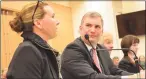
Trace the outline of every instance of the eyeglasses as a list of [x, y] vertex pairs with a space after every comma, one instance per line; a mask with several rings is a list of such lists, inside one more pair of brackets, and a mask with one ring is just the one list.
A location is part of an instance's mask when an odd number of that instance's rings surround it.
[[32, 16], [32, 22], [34, 20], [34, 16], [36, 11], [38, 7], [40, 2], [43, 3], [41, 0], [38, 0], [37, 4], [34, 10], [34, 12]]

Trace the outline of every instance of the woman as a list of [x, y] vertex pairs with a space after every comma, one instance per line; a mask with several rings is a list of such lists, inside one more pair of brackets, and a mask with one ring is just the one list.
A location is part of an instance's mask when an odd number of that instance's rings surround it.
[[54, 18], [55, 14], [53, 10], [47, 3], [43, 3], [38, 1], [38, 3], [37, 4], [33, 3], [26, 5], [17, 15], [13, 20], [9, 23], [12, 29], [13, 30], [18, 33], [22, 33], [22, 35], [21, 35], [24, 39], [22, 43], [20, 43], [20, 44], [16, 50], [12, 59], [9, 66], [7, 74], [7, 79], [59, 79], [59, 71], [57, 62], [55, 54], [56, 51], [46, 43], [50, 39], [54, 38], [56, 35], [57, 25], [60, 23]]
[[112, 49], [113, 47], [113, 35], [112, 34], [108, 32], [104, 32], [102, 35], [102, 36], [99, 43], [105, 47], [108, 51], [111, 56]]
[[135, 58], [135, 57], [132, 51], [133, 51], [136, 53], [137, 53], [138, 47], [138, 45], [140, 41], [139, 40], [136, 36], [132, 35], [127, 35], [123, 37], [121, 43], [121, 48], [130, 48], [128, 49], [133, 50], [131, 51], [127, 50], [123, 50], [124, 57], [122, 59], [119, 63], [119, 66], [118, 67], [122, 69], [132, 73], [136, 73], [140, 72], [140, 71], [139, 67], [136, 66], [134, 58]]

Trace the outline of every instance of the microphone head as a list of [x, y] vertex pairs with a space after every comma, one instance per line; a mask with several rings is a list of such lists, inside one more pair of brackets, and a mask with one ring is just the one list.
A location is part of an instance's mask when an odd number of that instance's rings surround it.
[[86, 40], [89, 40], [89, 35], [88, 34], [84, 34], [86, 35], [84, 36]]

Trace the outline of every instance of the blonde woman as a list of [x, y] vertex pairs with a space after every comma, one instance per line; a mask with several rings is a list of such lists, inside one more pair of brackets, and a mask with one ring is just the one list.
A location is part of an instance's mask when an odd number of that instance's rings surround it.
[[100, 40], [99, 44], [100, 42], [101, 46], [102, 44], [108, 51], [110, 55], [113, 47], [113, 38], [112, 34], [108, 32], [104, 32], [101, 37]]
[[18, 47], [15, 52], [11, 62], [10, 63], [7, 74], [7, 79], [59, 79], [59, 71], [55, 54], [54, 55], [55, 50], [47, 44], [47, 41], [55, 37], [56, 35], [57, 25], [59, 24], [58, 20], [55, 19], [55, 14], [51, 6], [50, 7], [47, 3], [39, 2], [38, 0], [38, 3], [32, 3], [25, 6], [10, 23], [12, 30], [18, 33], [22, 33], [21, 37], [25, 39], [24, 40]]

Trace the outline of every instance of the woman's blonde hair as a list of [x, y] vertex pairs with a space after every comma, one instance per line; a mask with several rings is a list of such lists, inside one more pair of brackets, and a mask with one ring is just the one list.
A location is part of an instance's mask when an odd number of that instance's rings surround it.
[[113, 35], [112, 34], [108, 32], [104, 32], [100, 38], [99, 43], [100, 44], [104, 44], [105, 41], [113, 42]]
[[[10, 27], [11, 25], [12, 30], [13, 30], [18, 33], [25, 31], [32, 31], [33, 30], [32, 26], [33, 28], [33, 21], [32, 17], [35, 9], [36, 7], [36, 3], [31, 3], [26, 5], [25, 5], [23, 9], [19, 12], [16, 13], [16, 17], [11, 21], [9, 23]], [[37, 8], [33, 18], [36, 19], [42, 19], [44, 17], [45, 13], [44, 8], [43, 10], [44, 6], [48, 5], [49, 4], [40, 2]]]

